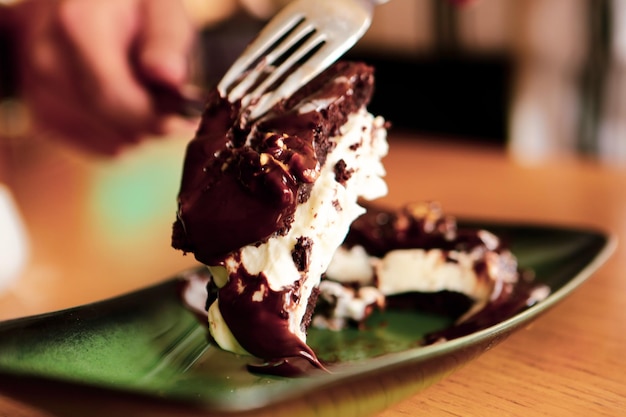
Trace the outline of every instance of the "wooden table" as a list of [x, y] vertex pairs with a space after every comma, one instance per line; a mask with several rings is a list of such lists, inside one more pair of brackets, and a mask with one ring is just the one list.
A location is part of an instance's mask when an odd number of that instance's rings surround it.
[[[154, 142], [115, 161], [97, 160], [46, 144], [27, 144], [14, 148], [12, 177], [16, 198], [22, 209], [31, 240], [31, 257], [23, 276], [11, 290], [0, 297], [0, 320], [68, 307], [120, 294], [164, 279], [194, 263], [193, 259], [169, 248], [170, 227], [174, 217], [175, 199], [185, 139], [172, 138]], [[594, 276], [560, 304], [531, 324], [439, 383], [383, 412], [381, 417], [420, 416], [526, 416], [617, 416], [626, 414], [626, 246], [618, 245], [616, 253]], [[390, 191], [382, 202], [396, 206], [408, 201], [439, 200], [448, 212], [463, 217], [597, 227], [615, 233], [622, 242], [626, 240], [626, 169], [573, 158], [560, 158], [530, 165], [514, 161], [504, 150], [422, 139], [392, 131], [389, 156], [385, 160]], [[0, 395], [0, 416], [41, 417], [47, 414]]]

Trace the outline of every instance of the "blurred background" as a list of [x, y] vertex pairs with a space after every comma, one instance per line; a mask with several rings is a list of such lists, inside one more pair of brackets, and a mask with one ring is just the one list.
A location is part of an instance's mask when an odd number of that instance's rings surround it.
[[[376, 67], [377, 89], [370, 109], [391, 121], [395, 128], [443, 138], [485, 143], [506, 147], [515, 156], [531, 162], [558, 153], [584, 153], [614, 163], [626, 163], [626, 87], [623, 80], [626, 54], [626, 3], [618, 0], [392, 0], [376, 8], [372, 27], [347, 57], [364, 60]], [[240, 0], [220, 1], [184, 0], [190, 13], [202, 29], [200, 43], [194, 65], [196, 69], [195, 82], [202, 88], [207, 88], [216, 82], [249, 41], [272, 15], [289, 0]], [[0, 66], [0, 135], [6, 138], [27, 130], [27, 119], [16, 116], [20, 110], [12, 97], [14, 79]]]
[[[393, 0], [376, 8], [372, 27], [347, 57], [361, 59], [375, 66], [377, 77], [376, 92], [370, 108], [372, 112], [383, 115], [393, 123], [394, 127], [438, 137], [504, 146], [516, 157], [528, 162], [564, 153], [580, 153], [597, 157], [612, 163], [626, 163], [626, 88], [624, 81], [626, 54], [626, 4], [619, 0], [484, 0], [462, 1], [420, 0]], [[264, 20], [286, 1], [247, 1], [248, 12], [205, 30], [203, 36], [206, 58], [201, 65], [205, 70], [203, 83], [214, 83], [237, 55], [232, 45], [243, 46], [260, 28]], [[210, 58], [218, 54], [226, 57], [222, 62]]]

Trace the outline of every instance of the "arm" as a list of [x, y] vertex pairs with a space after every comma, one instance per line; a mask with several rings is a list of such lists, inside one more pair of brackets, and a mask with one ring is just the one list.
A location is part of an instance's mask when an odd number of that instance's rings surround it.
[[153, 85], [178, 91], [187, 82], [189, 57], [194, 40], [195, 30], [180, 0], [27, 0], [12, 6], [12, 13], [5, 15], [4, 24], [12, 27], [14, 50], [18, 52], [13, 61], [19, 77], [19, 94], [31, 112], [38, 132], [67, 140], [85, 149], [103, 154], [114, 154], [148, 136], [164, 134], [171, 115], [160, 109], [157, 96], [153, 95]]

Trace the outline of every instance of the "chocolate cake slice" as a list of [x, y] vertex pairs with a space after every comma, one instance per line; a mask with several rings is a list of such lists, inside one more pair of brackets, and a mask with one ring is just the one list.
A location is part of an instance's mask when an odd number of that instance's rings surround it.
[[358, 199], [372, 200], [387, 193], [381, 160], [387, 153], [386, 121], [369, 113], [366, 108], [373, 91], [374, 80], [373, 69], [365, 64], [345, 61], [336, 63], [289, 98], [279, 103], [266, 115], [256, 120], [248, 119], [249, 110], [229, 102], [216, 91], [211, 92], [197, 132], [187, 149], [178, 201], [177, 219], [173, 225], [172, 247], [194, 255], [197, 260], [207, 265], [218, 288], [217, 296], [208, 309], [210, 331], [216, 342], [224, 349], [261, 358], [272, 364], [294, 358], [304, 358], [314, 366], [323, 367], [306, 342], [306, 333], [316, 301], [320, 280], [336, 250], [344, 239], [352, 222], [365, 212]]

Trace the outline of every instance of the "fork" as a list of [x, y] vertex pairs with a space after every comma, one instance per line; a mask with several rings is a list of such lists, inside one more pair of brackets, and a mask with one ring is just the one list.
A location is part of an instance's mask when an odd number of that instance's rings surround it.
[[389, 0], [294, 0], [282, 9], [272, 18], [229, 69], [218, 84], [218, 91], [231, 102], [241, 101], [242, 109], [250, 109], [250, 119], [259, 118], [281, 99], [289, 96], [333, 63], [356, 43], [370, 26], [374, 5], [384, 3]]

